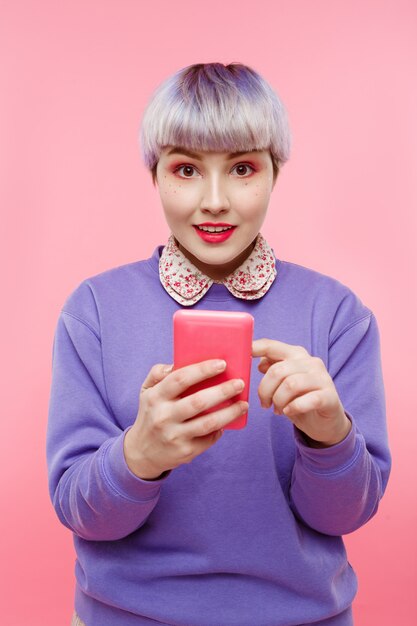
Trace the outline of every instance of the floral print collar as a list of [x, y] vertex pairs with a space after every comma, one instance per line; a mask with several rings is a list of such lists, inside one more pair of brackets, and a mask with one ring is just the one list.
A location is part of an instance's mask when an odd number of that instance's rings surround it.
[[277, 274], [275, 257], [274, 252], [262, 235], [258, 233], [256, 244], [249, 257], [237, 268], [222, 280], [216, 280], [209, 277], [197, 268], [183, 253], [176, 244], [173, 233], [169, 236], [168, 243], [164, 246], [159, 261], [159, 275], [161, 283], [169, 295], [179, 303], [186, 306], [192, 305], [201, 299], [214, 283], [223, 284], [235, 297], [249, 300], [261, 298], [269, 289]]

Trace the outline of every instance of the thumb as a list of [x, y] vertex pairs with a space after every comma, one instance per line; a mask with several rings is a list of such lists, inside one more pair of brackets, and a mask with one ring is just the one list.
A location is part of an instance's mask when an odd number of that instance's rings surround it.
[[165, 364], [157, 364], [152, 367], [144, 381], [141, 388], [141, 393], [147, 389], [154, 387], [158, 383], [163, 380], [166, 376], [173, 368], [173, 364], [169, 365]]

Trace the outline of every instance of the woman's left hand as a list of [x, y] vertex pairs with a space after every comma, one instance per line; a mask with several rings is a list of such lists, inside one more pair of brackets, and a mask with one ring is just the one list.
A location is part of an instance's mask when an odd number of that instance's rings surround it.
[[323, 362], [319, 357], [311, 356], [303, 346], [289, 344], [276, 340], [262, 338], [252, 342], [252, 357], [261, 357], [258, 368], [264, 375], [258, 389], [258, 394], [263, 407], [268, 409], [273, 402], [275, 414], [285, 414], [299, 430], [303, 431], [312, 440], [311, 447], [328, 447], [342, 441], [350, 432], [352, 425], [345, 412], [334, 383]]

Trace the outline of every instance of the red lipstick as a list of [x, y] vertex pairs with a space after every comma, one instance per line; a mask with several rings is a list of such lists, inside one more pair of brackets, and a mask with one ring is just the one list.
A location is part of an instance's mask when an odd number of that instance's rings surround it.
[[234, 225], [226, 223], [220, 222], [215, 223], [213, 222], [206, 222], [198, 224], [198, 226], [210, 226], [217, 227], [215, 226], [223, 227], [227, 227], [234, 226]]
[[[193, 226], [196, 232], [203, 241], [213, 244], [214, 243], [220, 243], [226, 241], [233, 233], [237, 226], [233, 225], [224, 223], [216, 223], [206, 222], [201, 224]], [[200, 229], [198, 226], [211, 226], [224, 227], [229, 229], [222, 232], [208, 232]]]

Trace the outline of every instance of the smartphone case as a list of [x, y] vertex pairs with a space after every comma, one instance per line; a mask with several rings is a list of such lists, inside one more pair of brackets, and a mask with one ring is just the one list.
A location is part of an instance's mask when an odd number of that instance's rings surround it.
[[[227, 364], [225, 369], [217, 375], [206, 379], [189, 387], [180, 397], [185, 397], [202, 389], [216, 385], [228, 379], [240, 378], [244, 380], [245, 386], [243, 390], [235, 396], [199, 413], [196, 417], [224, 408], [239, 400], [249, 401], [250, 376], [252, 360], [252, 345], [254, 325], [254, 317], [248, 313], [213, 310], [180, 309], [173, 314], [174, 362], [174, 370], [190, 364], [196, 363], [209, 359], [224, 359]], [[224, 427], [226, 429], [240, 429], [246, 427], [248, 415], [247, 411]]]

